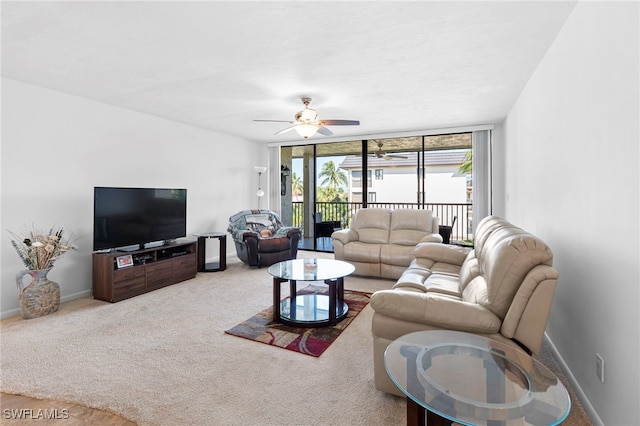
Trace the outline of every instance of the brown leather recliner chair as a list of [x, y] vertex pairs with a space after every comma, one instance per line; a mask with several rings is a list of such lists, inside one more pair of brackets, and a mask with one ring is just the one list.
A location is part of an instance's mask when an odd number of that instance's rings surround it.
[[281, 261], [293, 259], [297, 257], [298, 244], [301, 237], [301, 231], [298, 227], [284, 226], [276, 213], [270, 210], [263, 209], [261, 210], [243, 210], [230, 217], [230, 223], [227, 231], [232, 234], [236, 249], [237, 256], [245, 263], [251, 266], [268, 266]]

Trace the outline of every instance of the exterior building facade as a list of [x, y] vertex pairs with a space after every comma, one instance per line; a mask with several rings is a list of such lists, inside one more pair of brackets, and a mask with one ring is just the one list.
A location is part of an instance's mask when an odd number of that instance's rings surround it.
[[[469, 151], [468, 149], [457, 149], [455, 150], [429, 151], [425, 152], [425, 190], [423, 196], [419, 190], [419, 180], [421, 173], [419, 168], [418, 153], [414, 152], [400, 154], [383, 158], [373, 156], [368, 160], [367, 193], [367, 201], [371, 203], [381, 202], [386, 203], [421, 203], [423, 200], [428, 203], [470, 203], [472, 199], [472, 188], [471, 175], [461, 173], [459, 169]], [[362, 175], [362, 161], [360, 157], [354, 156], [347, 156], [339, 166], [348, 173], [349, 189], [349, 202], [363, 202], [363, 185], [365, 181]]]

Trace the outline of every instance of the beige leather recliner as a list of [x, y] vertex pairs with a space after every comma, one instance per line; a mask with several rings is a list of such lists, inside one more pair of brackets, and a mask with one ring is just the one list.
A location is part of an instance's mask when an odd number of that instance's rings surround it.
[[375, 384], [377, 389], [393, 394], [403, 396], [387, 375], [384, 366], [384, 350], [394, 339], [411, 332], [434, 329], [444, 329], [470, 332], [500, 341], [534, 354], [539, 354], [559, 274], [552, 266], [553, 254], [542, 240], [496, 216], [488, 216], [477, 225], [473, 250], [442, 244], [423, 243], [416, 247], [414, 260], [399, 279], [392, 289], [375, 292], [371, 299], [371, 307], [375, 310], [372, 321]]
[[356, 212], [351, 222], [350, 228], [337, 231], [332, 234], [335, 259], [347, 261], [355, 266], [355, 275], [396, 279], [401, 276], [414, 258], [414, 250], [416, 245], [422, 242], [431, 242], [442, 243], [442, 237], [439, 233], [439, 219], [433, 215], [430, 210], [406, 209], [364, 208]]

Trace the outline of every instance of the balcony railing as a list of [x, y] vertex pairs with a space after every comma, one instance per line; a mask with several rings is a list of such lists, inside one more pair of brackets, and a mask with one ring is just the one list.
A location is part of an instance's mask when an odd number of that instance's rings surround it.
[[[439, 218], [440, 225], [451, 226], [455, 216], [456, 220], [452, 230], [451, 239], [459, 241], [470, 241], [473, 239], [472, 216], [472, 203], [425, 203], [424, 208], [433, 212], [433, 214]], [[363, 208], [363, 203], [359, 202], [316, 202], [314, 212], [320, 212], [323, 221], [340, 221], [343, 228], [348, 228], [350, 224], [350, 220], [357, 210]], [[376, 203], [369, 202], [366, 207], [371, 208], [410, 209], [419, 209], [423, 207], [416, 203]], [[304, 215], [304, 202], [293, 202], [293, 216], [292, 221], [294, 226], [297, 226], [304, 230], [305, 226]]]

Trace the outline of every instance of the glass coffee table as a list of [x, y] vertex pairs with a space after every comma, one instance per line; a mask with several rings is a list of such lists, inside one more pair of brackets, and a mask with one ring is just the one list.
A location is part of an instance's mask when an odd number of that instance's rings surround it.
[[472, 334], [453, 331], [431, 330], [411, 333], [401, 337], [391, 343], [385, 351], [384, 360], [386, 370], [393, 382], [407, 397], [407, 425], [425, 425], [425, 408], [427, 412], [426, 421], [429, 426], [456, 423], [466, 425], [554, 425], [562, 423], [569, 414], [571, 404], [566, 388], [553, 373], [542, 364], [525, 353], [503, 343]]
[[[349, 309], [344, 300], [344, 277], [354, 272], [354, 266], [346, 262], [330, 259], [294, 259], [280, 262], [270, 266], [267, 271], [273, 276], [273, 321], [299, 327], [317, 327], [333, 325], [345, 318]], [[328, 294], [297, 294], [297, 281], [322, 281], [328, 285], [329, 290]], [[281, 284], [287, 280], [290, 284], [289, 298], [281, 299]]]

